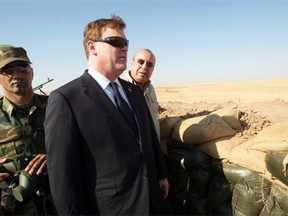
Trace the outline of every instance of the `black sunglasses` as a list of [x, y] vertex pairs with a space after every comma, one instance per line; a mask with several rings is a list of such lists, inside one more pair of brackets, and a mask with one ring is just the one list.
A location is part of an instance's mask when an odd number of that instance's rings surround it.
[[31, 71], [32, 68], [31, 67], [29, 64], [20, 64], [16, 65], [9, 65], [4, 67], [0, 69], [0, 72], [8, 75], [12, 75], [15, 70], [22, 72], [26, 72]]
[[128, 47], [129, 43], [129, 41], [121, 37], [115, 36], [111, 36], [113, 37], [107, 37], [103, 39], [99, 39], [94, 41], [97, 42], [102, 42], [107, 43], [114, 47], [120, 48], [124, 48], [125, 46]]
[[146, 66], [149, 68], [152, 68], [154, 65], [154, 63], [149, 61], [145, 61], [146, 60], [140, 58], [136, 61], [141, 65], [142, 65], [146, 62]]

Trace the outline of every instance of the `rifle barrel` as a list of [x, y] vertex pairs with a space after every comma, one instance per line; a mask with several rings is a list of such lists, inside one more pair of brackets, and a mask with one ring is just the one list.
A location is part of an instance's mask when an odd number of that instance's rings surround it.
[[41, 84], [34, 88], [33, 89], [34, 91], [39, 89], [43, 88], [44, 85], [54, 80], [55, 79], [49, 79], [48, 77], [48, 81], [45, 82]]

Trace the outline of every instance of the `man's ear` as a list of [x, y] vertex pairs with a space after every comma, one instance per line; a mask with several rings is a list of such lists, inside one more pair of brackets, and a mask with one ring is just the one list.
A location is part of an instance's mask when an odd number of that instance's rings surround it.
[[89, 40], [86, 45], [87, 45], [87, 48], [89, 52], [90, 53], [88, 54], [97, 55], [97, 53], [95, 43], [94, 41]]

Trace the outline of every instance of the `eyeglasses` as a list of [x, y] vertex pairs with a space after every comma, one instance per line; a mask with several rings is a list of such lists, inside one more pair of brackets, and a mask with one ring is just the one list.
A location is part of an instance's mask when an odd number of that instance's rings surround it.
[[154, 63], [149, 61], [146, 61], [143, 59], [138, 59], [137, 62], [141, 65], [142, 65], [146, 62], [146, 66], [149, 68], [152, 68], [154, 65]]
[[29, 64], [18, 64], [20, 65], [15, 65], [7, 66], [3, 68], [0, 69], [0, 73], [6, 74], [8, 75], [12, 75], [15, 70], [22, 72], [27, 72], [31, 71], [32, 68], [31, 67]]
[[115, 47], [120, 48], [124, 48], [125, 46], [128, 47], [129, 43], [129, 41], [121, 37], [113, 36], [111, 37], [107, 37], [103, 39], [99, 39], [94, 41], [97, 42], [102, 42], [107, 43], [112, 46]]

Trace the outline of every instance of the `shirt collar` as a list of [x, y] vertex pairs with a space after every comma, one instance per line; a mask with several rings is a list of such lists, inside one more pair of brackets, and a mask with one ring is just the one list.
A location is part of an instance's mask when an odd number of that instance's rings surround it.
[[[106, 89], [108, 85], [109, 85], [111, 81], [104, 76], [102, 74], [91, 67], [89, 67], [88, 72], [97, 82], [101, 87], [102, 89]], [[117, 79], [113, 82], [116, 82], [122, 89], [122, 87], [118, 79]]]
[[[36, 94], [34, 94], [32, 101], [32, 106], [30, 110], [30, 112], [33, 112], [37, 107], [41, 108], [45, 108], [46, 106], [46, 100], [44, 101], [43, 102], [40, 98], [40, 96], [36, 96]], [[16, 109], [16, 105], [15, 105], [11, 102], [4, 96], [3, 99], [3, 110], [7, 112], [9, 115], [10, 117], [12, 114], [14, 109]]]

